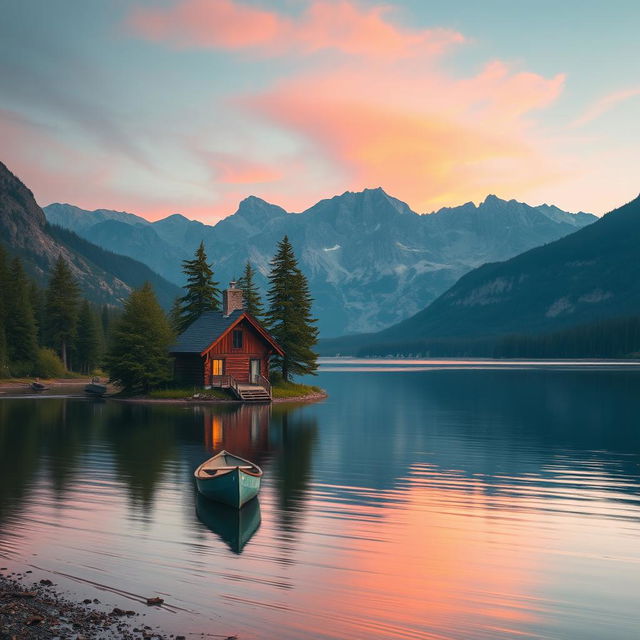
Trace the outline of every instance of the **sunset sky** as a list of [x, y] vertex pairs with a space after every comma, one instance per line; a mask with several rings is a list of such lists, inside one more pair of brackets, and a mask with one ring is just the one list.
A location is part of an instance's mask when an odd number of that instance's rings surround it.
[[537, 204], [545, 201], [572, 211], [605, 212], [638, 195], [640, 150], [640, 5], [636, 1], [544, 0], [534, 3], [506, 1], [348, 0], [188, 0], [88, 2], [84, 0], [3, 0], [0, 27], [0, 158], [32, 189], [39, 203], [68, 202], [82, 207], [126, 210], [154, 219], [178, 212], [210, 223], [233, 212], [242, 198], [253, 194], [297, 212], [321, 199], [344, 191], [381, 186], [420, 213], [482, 199], [489, 193]]

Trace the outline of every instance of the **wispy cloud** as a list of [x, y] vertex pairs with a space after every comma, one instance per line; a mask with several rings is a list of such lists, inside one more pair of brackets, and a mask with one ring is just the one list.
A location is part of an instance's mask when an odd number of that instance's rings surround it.
[[600, 99], [590, 106], [581, 116], [571, 123], [571, 128], [579, 128], [597, 119], [621, 103], [629, 99], [640, 95], [640, 88], [633, 88], [614, 92]]
[[386, 6], [370, 6], [350, 0], [314, 0], [304, 3], [296, 16], [235, 0], [179, 0], [167, 8], [137, 8], [127, 22], [136, 34], [170, 47], [220, 49], [248, 55], [244, 63], [259, 55], [297, 55], [295, 69], [260, 93], [229, 98], [233, 105], [245, 111], [256, 130], [266, 123], [298, 142], [296, 181], [280, 171], [282, 159], [263, 154], [259, 167], [238, 159], [238, 154], [209, 156], [219, 182], [250, 184], [258, 195], [268, 196], [277, 189], [287, 195], [286, 206], [318, 192], [318, 162], [323, 163], [341, 189], [356, 189], [379, 184], [420, 210], [483, 197], [487, 191], [510, 193], [545, 180], [555, 172], [552, 161], [546, 157], [535, 128], [535, 111], [550, 105], [564, 88], [563, 74], [549, 78], [516, 69], [501, 61], [488, 62], [478, 73], [461, 78], [440, 61], [444, 51], [467, 42], [462, 34], [443, 28], [405, 27], [394, 20], [397, 16]]
[[200, 157], [212, 171], [214, 181], [227, 185], [256, 185], [274, 182], [281, 180], [285, 177], [281, 171], [266, 162], [261, 162], [236, 154], [221, 152], [199, 152]]
[[451, 44], [463, 41], [463, 35], [449, 29], [412, 29], [399, 26], [390, 20], [392, 10], [387, 6], [364, 7], [350, 0], [317, 0], [309, 3], [300, 15], [292, 16], [273, 10], [264, 9], [236, 0], [180, 0], [170, 8], [137, 8], [129, 17], [128, 24], [137, 33], [151, 40], [167, 42], [177, 47], [188, 48], [215, 48], [231, 50], [254, 50], [271, 55], [283, 55], [297, 52], [310, 53], [326, 50], [333, 50], [356, 56], [405, 57], [423, 53], [438, 53]]
[[46, 114], [48, 120], [56, 120], [61, 128], [68, 127], [97, 142], [101, 147], [141, 165], [150, 171], [154, 170], [153, 164], [137, 142], [136, 138], [127, 129], [124, 119], [117, 116], [117, 109], [93, 102], [90, 95], [74, 93], [67, 91], [49, 77], [32, 67], [24, 66], [10, 66], [0, 60], [0, 88], [5, 92], [5, 100], [9, 100], [18, 107], [27, 107], [27, 111]]

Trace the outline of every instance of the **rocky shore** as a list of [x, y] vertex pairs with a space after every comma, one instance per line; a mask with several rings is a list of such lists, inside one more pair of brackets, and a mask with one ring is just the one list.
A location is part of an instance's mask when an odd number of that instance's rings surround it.
[[[75, 602], [61, 595], [51, 580], [43, 579], [34, 582], [30, 572], [5, 574], [6, 568], [0, 567], [0, 640], [107, 640], [112, 638], [122, 640], [185, 640], [186, 636], [166, 633], [145, 623], [143, 613], [107, 606], [96, 599]], [[145, 603], [150, 607], [161, 606], [164, 602], [159, 598], [152, 598]], [[236, 636], [215, 635], [215, 637], [228, 640], [238, 640]]]
[[81, 602], [73, 602], [57, 593], [52, 581], [44, 578], [38, 582], [30, 582], [28, 572], [22, 574], [0, 575], [0, 640], [29, 640], [34, 639], [87, 640], [111, 638], [122, 638], [123, 640], [158, 639], [172, 638], [178, 640], [181, 636], [170, 636], [148, 626], [140, 620], [140, 614], [132, 610], [124, 610], [116, 608], [106, 612], [98, 600], [85, 600]]

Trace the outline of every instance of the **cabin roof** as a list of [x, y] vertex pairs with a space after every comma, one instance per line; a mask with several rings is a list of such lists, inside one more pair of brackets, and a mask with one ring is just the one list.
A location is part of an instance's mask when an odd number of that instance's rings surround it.
[[195, 353], [200, 354], [204, 351], [215, 341], [225, 333], [227, 329], [235, 323], [244, 312], [240, 310], [236, 310], [229, 315], [225, 317], [221, 311], [209, 311], [204, 313], [195, 321], [182, 333], [178, 337], [175, 344], [170, 349], [170, 353]]
[[226, 333], [244, 317], [267, 342], [271, 344], [275, 351], [283, 355], [282, 349], [266, 330], [261, 326], [259, 322], [243, 310], [237, 310], [226, 316], [220, 311], [213, 311], [205, 312], [182, 333], [178, 337], [176, 342], [170, 349], [170, 354], [180, 354], [189, 353], [201, 355], [216, 343]]

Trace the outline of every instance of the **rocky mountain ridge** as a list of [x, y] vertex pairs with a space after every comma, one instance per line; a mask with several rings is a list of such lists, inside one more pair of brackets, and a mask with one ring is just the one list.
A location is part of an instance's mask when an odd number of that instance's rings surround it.
[[533, 247], [555, 240], [596, 220], [591, 214], [572, 214], [548, 205], [536, 207], [491, 196], [478, 206], [471, 203], [426, 214], [417, 214], [405, 203], [377, 188], [345, 193], [319, 202], [302, 213], [288, 213], [282, 208], [252, 196], [242, 201], [235, 213], [212, 226], [176, 214], [154, 223], [124, 212], [84, 211], [68, 205], [54, 204], [44, 208], [49, 221], [69, 228], [98, 245], [140, 259], [173, 283], [182, 284], [180, 261], [190, 256], [202, 239], [214, 266], [216, 279], [223, 283], [238, 276], [246, 260], [250, 259], [257, 267], [259, 283], [264, 289], [271, 259], [277, 242], [287, 233], [309, 279], [322, 336], [334, 336], [363, 331], [376, 331], [405, 319], [423, 308], [451, 286], [460, 276], [483, 263], [506, 259]]
[[607, 214], [594, 223], [556, 241], [527, 251], [506, 261], [484, 264], [461, 277], [458, 282], [419, 313], [380, 332], [326, 341], [321, 347], [324, 354], [347, 353], [404, 353], [406, 349], [428, 351], [430, 344], [459, 353], [468, 347], [473, 353], [474, 344], [493, 344], [509, 336], [538, 336], [579, 327], [585, 327], [640, 315], [640, 197]]
[[0, 240], [12, 254], [22, 259], [29, 274], [43, 286], [47, 281], [53, 265], [60, 255], [66, 260], [87, 298], [97, 303], [120, 304], [129, 294], [133, 287], [140, 286], [146, 278], [152, 282], [163, 304], [169, 306], [174, 296], [178, 294], [179, 288], [161, 278], [145, 265], [128, 257], [116, 255], [87, 241], [68, 230], [49, 224], [44, 213], [35, 200], [33, 193], [0, 161]]

